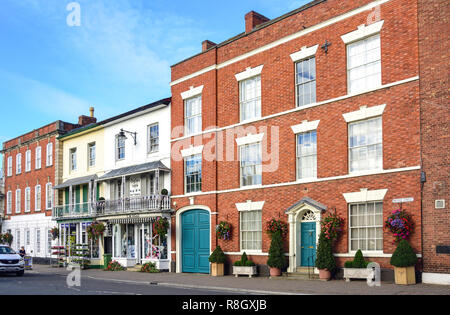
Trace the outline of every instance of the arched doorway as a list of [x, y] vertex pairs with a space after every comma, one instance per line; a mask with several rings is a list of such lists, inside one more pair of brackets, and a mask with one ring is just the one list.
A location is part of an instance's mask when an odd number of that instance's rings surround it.
[[180, 224], [178, 236], [181, 238], [177, 241], [180, 242], [179, 248], [181, 252], [179, 257], [181, 264], [180, 272], [193, 273], [204, 273], [209, 274], [210, 270], [209, 256], [210, 254], [210, 215], [209, 211], [201, 209], [190, 209], [179, 215]]

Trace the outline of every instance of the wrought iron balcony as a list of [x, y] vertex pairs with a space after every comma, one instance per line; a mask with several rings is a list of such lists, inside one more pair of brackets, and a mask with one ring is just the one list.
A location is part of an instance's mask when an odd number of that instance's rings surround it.
[[95, 216], [96, 215], [95, 208], [93, 208], [91, 203], [81, 203], [79, 204], [56, 206], [53, 208], [53, 212], [52, 214], [54, 219], [68, 218], [91, 217]]
[[110, 215], [119, 214], [140, 213], [154, 211], [170, 210], [171, 207], [170, 202], [170, 197], [161, 195], [151, 195], [153, 196], [148, 196], [125, 198], [120, 199], [116, 200], [110, 200], [100, 201], [96, 203], [95, 207], [97, 215]]

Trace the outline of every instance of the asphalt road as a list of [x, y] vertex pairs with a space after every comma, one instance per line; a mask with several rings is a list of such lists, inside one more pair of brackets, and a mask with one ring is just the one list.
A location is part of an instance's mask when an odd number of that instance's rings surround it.
[[16, 277], [14, 274], [10, 275], [4, 275], [0, 274], [0, 295], [167, 295], [188, 296], [211, 295], [233, 295], [229, 292], [224, 292], [199, 289], [192, 289], [169, 287], [158, 285], [153, 285], [134, 283], [130, 283], [107, 281], [93, 279], [81, 277], [81, 287], [68, 287], [65, 276], [40, 273], [35, 271], [27, 271], [23, 277]]

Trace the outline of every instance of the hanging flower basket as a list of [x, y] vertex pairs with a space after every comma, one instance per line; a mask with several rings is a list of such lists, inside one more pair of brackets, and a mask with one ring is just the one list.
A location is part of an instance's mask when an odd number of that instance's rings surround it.
[[166, 236], [168, 232], [169, 226], [169, 222], [167, 218], [165, 218], [159, 217], [154, 224], [154, 230], [156, 233], [158, 235], [162, 237]]
[[322, 219], [321, 226], [321, 231], [324, 235], [326, 239], [330, 240], [333, 242], [337, 240], [343, 230], [344, 223], [344, 219], [342, 218], [334, 211], [334, 213], [329, 213], [328, 216], [327, 216]]
[[231, 224], [227, 222], [223, 221], [216, 226], [216, 234], [219, 239], [226, 240], [230, 240], [231, 238]]
[[402, 240], [408, 240], [413, 231], [414, 227], [414, 223], [410, 215], [404, 210], [399, 209], [394, 211], [387, 219], [385, 223], [385, 227], [389, 229], [393, 234], [395, 238], [395, 242], [399, 242]]
[[52, 240], [55, 240], [59, 238], [59, 229], [56, 227], [55, 227], [51, 229]]
[[87, 231], [89, 239], [90, 239], [94, 242], [96, 242], [104, 233], [106, 228], [104, 224], [102, 223], [97, 222], [93, 222], [92, 224], [87, 227]]
[[269, 235], [271, 237], [277, 232], [281, 232], [282, 237], [283, 239], [287, 237], [288, 231], [288, 224], [283, 221], [274, 219], [270, 219], [272, 220], [267, 221], [266, 226], [266, 231]]
[[4, 233], [6, 234], [0, 234], [0, 244], [9, 244], [7, 245], [11, 246], [13, 239], [13, 238], [12, 234], [8, 233]]

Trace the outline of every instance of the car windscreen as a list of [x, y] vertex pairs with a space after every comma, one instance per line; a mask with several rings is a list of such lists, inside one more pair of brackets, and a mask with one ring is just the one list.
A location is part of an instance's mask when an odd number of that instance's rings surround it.
[[0, 246], [0, 255], [3, 254], [16, 254], [16, 252], [12, 249], [8, 247], [2, 246]]

